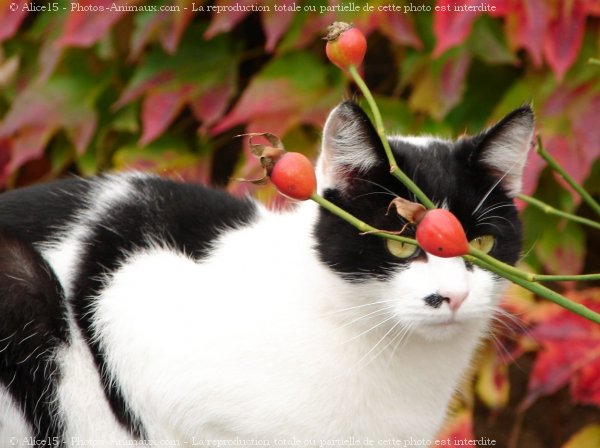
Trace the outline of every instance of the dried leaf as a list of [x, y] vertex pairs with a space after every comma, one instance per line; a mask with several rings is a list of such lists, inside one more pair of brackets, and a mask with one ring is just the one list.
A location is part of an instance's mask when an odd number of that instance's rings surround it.
[[408, 200], [401, 197], [396, 197], [389, 203], [387, 213], [389, 213], [391, 208], [395, 206], [396, 213], [407, 221], [412, 224], [418, 224], [423, 218], [427, 210], [422, 204], [413, 202]]

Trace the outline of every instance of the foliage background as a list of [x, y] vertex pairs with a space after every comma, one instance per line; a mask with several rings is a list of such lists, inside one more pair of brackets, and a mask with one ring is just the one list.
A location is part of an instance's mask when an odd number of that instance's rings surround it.
[[[0, 187], [8, 189], [71, 174], [92, 175], [108, 170], [141, 169], [188, 180], [222, 186], [237, 194], [254, 187], [229, 180], [233, 177], [257, 177], [257, 167], [237, 133], [267, 131], [280, 135], [288, 147], [316, 156], [322, 124], [330, 108], [356, 92], [346, 76], [325, 60], [322, 37], [328, 24], [335, 20], [353, 22], [368, 35], [369, 49], [364, 66], [365, 78], [376, 95], [389, 131], [409, 134], [428, 133], [451, 137], [479, 130], [523, 103], [531, 102], [536, 112], [539, 134], [551, 154], [598, 198], [600, 194], [600, 66], [588, 61], [600, 56], [600, 3], [596, 0], [503, 0], [450, 2], [471, 5], [485, 4], [497, 7], [494, 13], [432, 11], [443, 1], [399, 2], [372, 0], [373, 12], [364, 12], [365, 2], [265, 0], [230, 2], [145, 1], [79, 2], [80, 6], [156, 6], [174, 10], [158, 12], [88, 12], [73, 10], [70, 2], [17, 2], [18, 11], [11, 11], [11, 1], [0, 0]], [[505, 305], [517, 318], [501, 320], [495, 342], [483, 349], [441, 437], [491, 438], [501, 447], [600, 447], [600, 330], [592, 325], [513, 287]], [[543, 273], [584, 273], [600, 271], [600, 233], [523, 206], [526, 234], [523, 267]], [[553, 205], [592, 218], [592, 212], [532, 153], [527, 168], [524, 190]], [[571, 298], [600, 311], [600, 291], [591, 284], [554, 285]], [[270, 7], [270, 13], [192, 11], [213, 6], [237, 5]], [[261, 187], [252, 193], [275, 206], [283, 205], [272, 189]], [[313, 6], [317, 11], [274, 12], [275, 6]], [[401, 12], [377, 12], [377, 6], [401, 6]], [[431, 12], [403, 11], [412, 5], [432, 8]], [[41, 5], [53, 11], [25, 11]], [[359, 12], [338, 11], [355, 5]]]

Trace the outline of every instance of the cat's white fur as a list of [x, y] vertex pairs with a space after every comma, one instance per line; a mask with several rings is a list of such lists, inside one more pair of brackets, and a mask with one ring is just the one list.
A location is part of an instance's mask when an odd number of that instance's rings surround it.
[[[192, 443], [207, 439], [284, 440], [319, 441], [346, 438], [381, 440], [432, 439], [444, 419], [448, 402], [488, 322], [491, 309], [503, 286], [482, 270], [467, 271], [462, 261], [434, 258], [398, 273], [391, 282], [377, 281], [350, 285], [318, 261], [311, 229], [317, 214], [316, 204], [308, 203], [282, 215], [261, 208], [258, 220], [248, 228], [223, 232], [206, 261], [198, 262], [159, 245], [132, 255], [110, 280], [97, 302], [95, 334], [106, 353], [111, 376], [117, 379], [134, 413], [140, 416], [151, 440], [176, 440]], [[73, 326], [74, 342], [59, 351], [60, 365], [64, 370], [59, 388], [61, 409], [66, 417], [67, 441], [93, 440], [97, 442], [128, 438], [112, 415], [100, 389], [100, 380], [90, 353]], [[53, 266], [73, 266], [82, 237], [80, 229], [67, 235], [52, 248], [45, 247], [45, 256]], [[117, 176], [105, 181], [95, 203], [79, 219], [86, 220], [127, 196], [107, 193], [127, 191], [127, 177]], [[455, 315], [446, 306], [436, 310], [423, 305], [423, 297], [431, 293], [465, 294], [469, 295]], [[69, 275], [59, 274], [69, 291]]]

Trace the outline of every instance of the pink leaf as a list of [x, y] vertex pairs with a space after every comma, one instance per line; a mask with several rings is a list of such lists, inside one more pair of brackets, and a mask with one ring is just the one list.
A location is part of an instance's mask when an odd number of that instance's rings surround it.
[[127, 87], [113, 106], [113, 109], [118, 109], [142, 96], [146, 92], [151, 89], [167, 83], [174, 78], [174, 73], [168, 71], [157, 74], [140, 82]]
[[[248, 10], [244, 12], [243, 8], [237, 8], [237, 10], [221, 12], [222, 13], [213, 13], [210, 25], [204, 33], [204, 37], [209, 40], [218, 34], [230, 31], [247, 16], [251, 13], [250, 7], [255, 4], [255, 0], [238, 0], [234, 5], [247, 6]], [[216, 0], [214, 7], [221, 8], [233, 7], [232, 2], [225, 0]]]
[[523, 176], [522, 192], [527, 195], [532, 195], [537, 188], [539, 177], [546, 165], [546, 162], [533, 150], [529, 150], [528, 156]]
[[[273, 5], [270, 12], [265, 12], [261, 13], [262, 24], [266, 37], [266, 41], [265, 48], [267, 52], [273, 52], [277, 43], [281, 37], [288, 28], [295, 14], [291, 9], [281, 12], [275, 12]], [[282, 0], [276, 3], [278, 6], [289, 7], [296, 3], [295, 0]]]
[[556, 76], [560, 80], [575, 61], [581, 47], [585, 30], [586, 11], [583, 2], [580, 0], [570, 2], [559, 2], [555, 17], [551, 21], [547, 30], [544, 42], [544, 53], [545, 57]]
[[570, 114], [575, 140], [587, 156], [587, 158], [590, 162], [600, 157], [600, 126], [597, 124], [600, 123], [600, 94], [595, 94], [586, 105], [579, 110]]
[[[580, 183], [586, 178], [591, 168], [592, 161], [587, 153], [578, 145], [566, 137], [560, 135], [551, 138], [546, 141], [546, 148], [548, 151], [574, 180]], [[556, 178], [562, 183], [563, 179], [556, 174]]]
[[193, 87], [188, 85], [183, 85], [174, 90], [150, 92], [143, 101], [141, 117], [143, 126], [143, 132], [139, 144], [144, 146], [162, 134], [181, 110], [188, 99]]
[[[439, 57], [443, 52], [452, 47], [462, 43], [470, 33], [474, 20], [483, 13], [475, 11], [458, 12], [452, 11], [437, 10], [434, 14], [434, 20], [433, 27], [436, 40], [436, 45], [433, 51], [433, 58]], [[469, 6], [473, 5], [480, 4], [480, 0], [465, 0], [461, 5]], [[437, 0], [435, 8], [448, 7], [448, 3], [442, 0]]]
[[178, 0], [181, 11], [169, 13], [169, 19], [166, 23], [166, 26], [161, 35], [161, 42], [164, 50], [173, 55], [176, 51], [186, 28], [189, 24], [195, 12], [189, 6], [188, 2], [184, 0]]
[[514, 32], [514, 38], [516, 42], [516, 46], [527, 50], [531, 56], [535, 66], [540, 66], [542, 62], [542, 54], [545, 34], [550, 17], [549, 5], [542, 0], [527, 0], [522, 2], [515, 2], [515, 7], [514, 16], [516, 20], [516, 26]]
[[228, 82], [222, 85], [212, 88], [193, 100], [190, 105], [195, 116], [198, 120], [202, 122], [199, 132], [203, 134], [207, 132], [208, 128], [220, 119], [226, 111], [230, 99], [234, 93], [234, 85]]
[[444, 104], [444, 110], [447, 111], [451, 110], [455, 105], [459, 103], [462, 96], [463, 91], [468, 68], [470, 63], [470, 58], [469, 54], [465, 52], [458, 57], [447, 61], [443, 66], [440, 79], [440, 87], [441, 99]]
[[112, 10], [110, 6], [125, 6], [135, 4], [140, 2], [140, 0], [131, 0], [129, 1], [119, 0], [115, 2], [111, 0], [106, 0], [90, 1], [89, 0], [76, 3], [72, 3], [63, 34], [55, 43], [59, 46], [89, 47], [102, 38], [110, 27], [120, 19], [124, 15], [128, 13], [127, 11]]
[[16, 3], [11, 0], [0, 0], [0, 43], [14, 36], [27, 14], [27, 10], [23, 10], [23, 3]]
[[289, 122], [285, 118], [297, 112], [295, 106], [298, 102], [294, 98], [294, 89], [286, 79], [273, 79], [271, 80], [258, 80], [252, 83], [244, 92], [241, 98], [232, 111], [221, 120], [212, 130], [212, 135], [217, 134], [237, 125], [250, 121], [262, 123], [266, 126], [274, 126], [273, 128], [265, 127], [270, 132], [279, 135], [283, 135]]
[[34, 127], [28, 127], [21, 130], [18, 136], [13, 139], [12, 143], [11, 158], [7, 168], [7, 172], [13, 172], [29, 161], [41, 157], [44, 152], [45, 146], [58, 127], [57, 125], [49, 123], [48, 124]]
[[423, 44], [410, 21], [402, 15], [398, 14], [391, 14], [388, 13], [379, 15], [381, 16], [380, 29], [391, 40], [401, 45], [407, 45], [419, 50], [423, 50]]

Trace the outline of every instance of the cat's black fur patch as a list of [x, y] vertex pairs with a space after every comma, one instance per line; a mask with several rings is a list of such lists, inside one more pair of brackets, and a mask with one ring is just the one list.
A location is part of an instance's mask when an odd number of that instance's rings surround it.
[[[390, 139], [390, 145], [400, 168], [417, 184], [434, 203], [447, 206], [461, 222], [469, 240], [481, 235], [490, 234], [496, 236], [497, 242], [490, 255], [513, 265], [517, 260], [521, 247], [521, 228], [513, 201], [500, 184], [493, 188], [499, 178], [479, 161], [478, 152], [486, 138], [501, 128], [501, 124], [475, 137], [461, 139], [456, 142], [431, 141], [426, 148], [421, 148], [400, 139]], [[411, 200], [416, 200], [404, 185], [390, 175], [387, 160], [374, 128], [360, 107], [351, 101], [340, 106], [344, 120], [353, 120], [360, 125], [360, 131], [369, 138], [362, 138], [374, 146], [354, 149], [365, 153], [365, 157], [374, 152], [380, 161], [366, 172], [346, 171], [345, 180], [338, 188], [327, 189], [323, 194], [326, 198], [376, 228], [395, 231], [400, 230], [406, 222], [393, 211], [387, 213], [389, 204], [395, 195]], [[322, 261], [349, 280], [362, 281], [375, 277], [386, 278], [409, 261], [395, 258], [386, 248], [384, 239], [373, 235], [359, 235], [354, 227], [322, 208], [315, 232], [318, 240], [318, 251]], [[495, 205], [501, 206], [489, 213], [484, 220], [477, 221], [482, 213]], [[528, 107], [516, 111], [508, 117], [532, 113]], [[403, 235], [414, 237], [414, 226], [409, 226]], [[491, 192], [478, 211], [474, 213], [481, 200], [491, 189]]]
[[60, 373], [56, 360], [53, 356], [59, 346], [68, 344], [68, 330], [63, 292], [52, 271], [40, 254], [36, 252], [30, 244], [5, 232], [0, 232], [0, 382], [9, 392], [34, 430], [33, 436], [38, 440], [57, 441], [60, 436], [61, 427], [60, 416], [51, 410], [56, 397], [57, 386]]
[[78, 178], [70, 178], [5, 192], [0, 197], [0, 228], [28, 242], [36, 243], [53, 239], [66, 222], [71, 220], [74, 215], [84, 204], [85, 196], [89, 190], [91, 185], [89, 181]]

